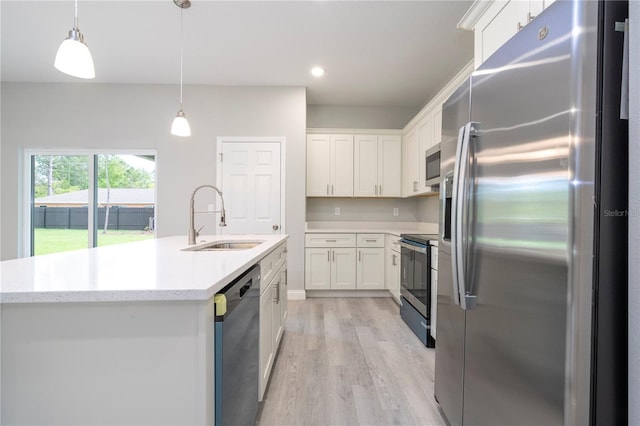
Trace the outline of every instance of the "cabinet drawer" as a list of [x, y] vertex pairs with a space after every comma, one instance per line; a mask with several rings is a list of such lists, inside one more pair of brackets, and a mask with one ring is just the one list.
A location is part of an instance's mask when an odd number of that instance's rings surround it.
[[261, 294], [264, 292], [284, 263], [286, 259], [286, 242], [277, 247], [267, 255], [260, 261], [261, 277], [261, 284], [260, 286]]
[[438, 266], [438, 247], [436, 246], [431, 246], [431, 268], [437, 270]]
[[356, 247], [356, 234], [321, 234], [307, 233], [305, 236], [305, 247]]
[[287, 248], [286, 243], [282, 244], [275, 249], [273, 253], [275, 265], [274, 270], [279, 271], [284, 263], [286, 262], [287, 254]]
[[357, 234], [357, 247], [384, 247], [384, 234]]

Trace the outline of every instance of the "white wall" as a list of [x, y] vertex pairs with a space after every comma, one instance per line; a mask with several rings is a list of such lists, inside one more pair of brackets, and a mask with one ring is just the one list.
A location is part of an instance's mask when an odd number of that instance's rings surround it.
[[184, 139], [170, 135], [169, 128], [178, 107], [179, 91], [177, 86], [159, 85], [122, 85], [86, 83], [68, 84], [4, 83], [2, 87], [1, 135], [2, 139], [1, 200], [2, 260], [18, 257], [18, 235], [20, 223], [20, 203], [23, 148], [40, 148], [154, 149], [157, 153], [157, 236], [186, 235], [188, 227], [188, 202], [192, 189], [199, 184], [216, 182], [216, 136], [286, 136], [286, 195], [286, 230], [289, 235], [289, 273], [291, 289], [303, 289], [303, 240], [305, 213], [305, 168], [306, 92], [304, 88], [186, 86], [184, 90], [184, 107], [192, 129], [192, 137]]
[[640, 370], [640, 311], [637, 303], [640, 298], [640, 171], [640, 121], [640, 78], [640, 1], [630, 1], [629, 7], [630, 25], [630, 95], [629, 148], [629, 208], [631, 213], [629, 217], [629, 292], [628, 296], [629, 310], [628, 328], [629, 332], [629, 425], [640, 425]]
[[338, 128], [361, 129], [401, 129], [419, 112], [419, 108], [409, 107], [373, 107], [314, 105], [308, 105], [307, 110], [307, 127], [312, 128]]
[[426, 223], [439, 223], [439, 197], [435, 195], [431, 196], [425, 197], [417, 197], [418, 221]]

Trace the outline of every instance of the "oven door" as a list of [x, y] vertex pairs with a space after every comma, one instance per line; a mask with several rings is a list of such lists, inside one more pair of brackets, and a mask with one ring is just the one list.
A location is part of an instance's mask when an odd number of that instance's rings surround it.
[[429, 295], [430, 291], [429, 263], [430, 251], [428, 246], [416, 245], [406, 241], [400, 240], [401, 252], [401, 295], [419, 311], [425, 318], [429, 318], [430, 304], [430, 299]]

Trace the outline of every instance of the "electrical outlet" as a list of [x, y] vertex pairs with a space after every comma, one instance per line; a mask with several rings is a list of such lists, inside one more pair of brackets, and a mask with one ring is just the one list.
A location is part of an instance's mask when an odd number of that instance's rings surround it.
[[399, 209], [397, 208], [393, 208], [393, 216], [395, 217], [399, 216]]
[[335, 207], [335, 215], [338, 216], [341, 214], [341, 210], [340, 207]]

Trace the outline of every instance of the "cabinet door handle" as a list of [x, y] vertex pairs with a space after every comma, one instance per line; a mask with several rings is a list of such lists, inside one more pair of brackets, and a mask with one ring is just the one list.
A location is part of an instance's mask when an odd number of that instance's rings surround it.
[[379, 189], [379, 195], [382, 196], [383, 194], [382, 184], [381, 186], [380, 184]]
[[335, 251], [332, 251], [333, 262], [335, 263]]
[[367, 239], [364, 241], [374, 243], [378, 240], [374, 239]]
[[331, 195], [334, 195], [334, 186], [332, 183], [331, 188]]
[[392, 266], [396, 266], [397, 264], [396, 257], [395, 253], [393, 256], [392, 254]]
[[374, 185], [375, 194], [377, 197], [378, 193], [378, 185]]
[[273, 289], [275, 293], [273, 300], [274, 303], [278, 304], [279, 302], [279, 292], [280, 282], [276, 283], [278, 284], [275, 284]]
[[327, 257], [328, 257], [327, 261], [330, 262], [330, 251], [327, 251]]
[[326, 189], [326, 194], [329, 195], [330, 195], [329, 190], [329, 184], [327, 184]]
[[325, 240], [328, 244], [330, 242], [334, 242], [334, 243], [338, 241], [334, 239], [327, 239]]
[[361, 253], [363, 252], [359, 251], [358, 254], [359, 252], [358, 259], [360, 262], [361, 260]]

